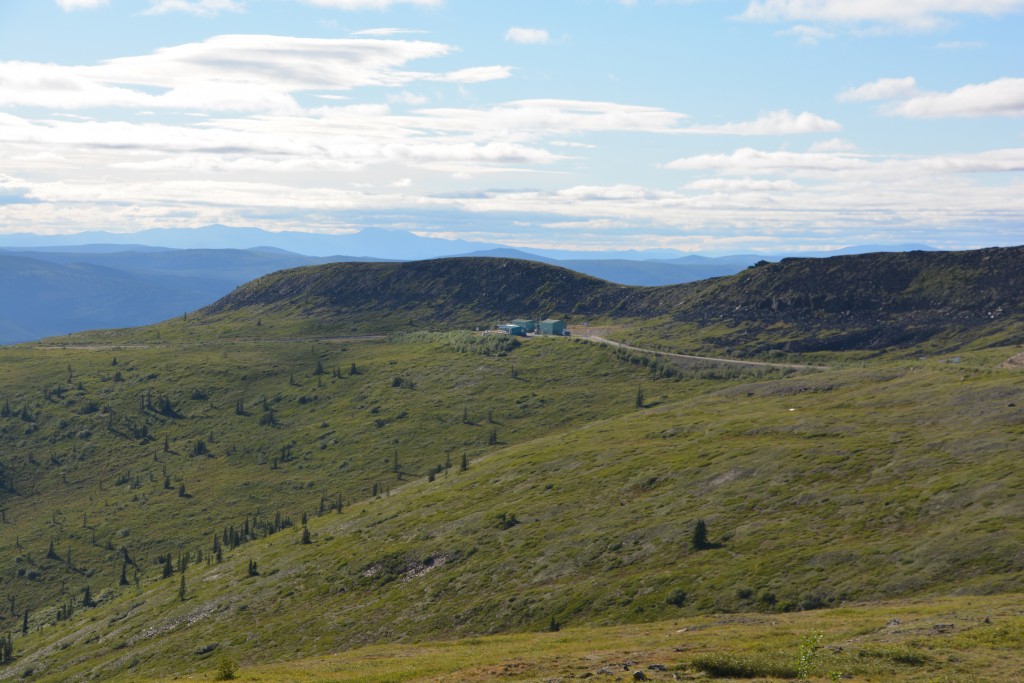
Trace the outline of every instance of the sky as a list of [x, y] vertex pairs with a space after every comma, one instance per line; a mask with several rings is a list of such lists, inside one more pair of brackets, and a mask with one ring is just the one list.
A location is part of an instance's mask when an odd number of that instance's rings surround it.
[[700, 254], [834, 249], [852, 245], [926, 244], [947, 250], [1024, 244], [1024, 0], [0, 0], [0, 233], [131, 232], [154, 227], [251, 226], [267, 229], [350, 234], [367, 226], [522, 247], [598, 250], [671, 248]]

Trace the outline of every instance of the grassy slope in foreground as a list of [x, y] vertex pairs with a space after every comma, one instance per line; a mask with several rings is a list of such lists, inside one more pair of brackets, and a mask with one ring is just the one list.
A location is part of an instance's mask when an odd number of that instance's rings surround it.
[[[370, 646], [337, 655], [243, 668], [240, 679], [259, 682], [332, 683], [461, 683], [500, 680], [536, 683], [593, 677], [597, 680], [629, 680], [639, 670], [650, 680], [763, 680], [792, 679], [805, 672], [808, 679], [821, 680], [842, 676], [842, 680], [964, 683], [980, 681], [1020, 681], [1024, 663], [1024, 615], [1018, 595], [877, 603], [811, 612], [698, 616], [638, 625], [565, 629], [557, 633], [537, 632], [446, 641]], [[215, 654], [208, 659], [214, 672], [223, 658]]]
[[[545, 628], [552, 616], [568, 626], [639, 622], [711, 612], [811, 608], [857, 600], [928, 594], [1007, 592], [1021, 590], [1022, 475], [1016, 461], [1024, 420], [1018, 371], [997, 368], [1008, 352], [974, 355], [958, 365], [933, 362], [845, 370], [738, 387], [676, 401], [492, 451], [463, 473], [410, 483], [390, 496], [358, 503], [339, 513], [311, 519], [312, 544], [302, 545], [298, 530], [247, 545], [218, 564], [190, 569], [186, 601], [178, 601], [178, 575], [138, 593], [130, 590], [74, 620], [17, 641], [26, 654], [18, 667], [34, 666], [50, 681], [89, 671], [105, 678], [207, 671], [212, 665], [202, 643], [247, 665], [340, 650], [360, 644]], [[688, 541], [696, 518], [706, 519], [718, 548], [695, 552]], [[260, 576], [246, 576], [248, 560], [258, 562]], [[520, 525], [504, 524], [514, 514]]]
[[[124, 547], [135, 564], [127, 568], [128, 579], [145, 583], [160, 576], [159, 555], [171, 555], [177, 567], [181, 552], [210, 552], [211, 537], [230, 525], [239, 528], [259, 510], [264, 521], [279, 513], [295, 522], [340, 498], [347, 504], [399, 485], [393, 466], [396, 455], [406, 481], [448, 461], [456, 468], [464, 455], [471, 461], [488, 452], [633, 410], [637, 383], [647, 378], [647, 369], [621, 361], [608, 349], [539, 339], [489, 356], [486, 340], [458, 334], [338, 343], [227, 342], [109, 348], [0, 348], [0, 408], [10, 406], [10, 414], [0, 420], [0, 572], [14, 580], [7, 589], [16, 605], [0, 614], [0, 631], [20, 627], [23, 610], [30, 610], [32, 624], [49, 622], [60, 605], [78, 600], [87, 585], [97, 597], [119, 588]], [[693, 372], [689, 381], [646, 382], [648, 394], [674, 400], [738, 381], [705, 379]]]

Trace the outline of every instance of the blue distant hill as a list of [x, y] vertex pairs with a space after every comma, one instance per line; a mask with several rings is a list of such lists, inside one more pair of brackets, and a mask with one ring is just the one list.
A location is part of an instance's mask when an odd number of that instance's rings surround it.
[[[747, 254], [711, 257], [667, 250], [590, 252], [517, 249], [501, 245], [423, 237], [411, 233], [370, 228], [347, 235], [268, 231], [215, 225], [196, 229], [156, 229], [133, 233], [91, 232], [66, 235], [0, 234], [0, 286], [9, 295], [0, 300], [0, 343], [12, 343], [88, 329], [137, 326], [156, 322], [208, 305], [247, 281], [283, 269], [333, 262], [430, 259], [453, 256], [478, 256], [522, 259], [556, 265], [616, 283], [646, 286], [677, 284], [733, 274], [763, 260], [776, 261], [788, 256]], [[932, 250], [925, 245], [879, 245], [799, 255], [813, 257], [881, 251]]]

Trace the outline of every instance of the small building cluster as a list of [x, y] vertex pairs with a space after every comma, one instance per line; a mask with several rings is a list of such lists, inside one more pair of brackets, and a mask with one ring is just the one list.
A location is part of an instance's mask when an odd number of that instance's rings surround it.
[[562, 320], [550, 319], [543, 320], [539, 322], [531, 319], [517, 319], [507, 323], [499, 325], [495, 328], [501, 332], [514, 336], [519, 336], [524, 337], [530, 334], [550, 335], [561, 336], [569, 336], [566, 323]]

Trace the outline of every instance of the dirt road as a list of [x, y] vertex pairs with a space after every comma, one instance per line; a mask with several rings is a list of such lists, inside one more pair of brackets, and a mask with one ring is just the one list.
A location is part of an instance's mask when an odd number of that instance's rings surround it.
[[674, 358], [684, 360], [689, 360], [750, 367], [757, 367], [804, 370], [827, 370], [827, 366], [775, 363], [750, 361], [671, 353], [638, 347], [611, 340], [598, 336], [579, 336], [580, 339], [585, 339], [629, 350], [656, 355], [667, 358]]

